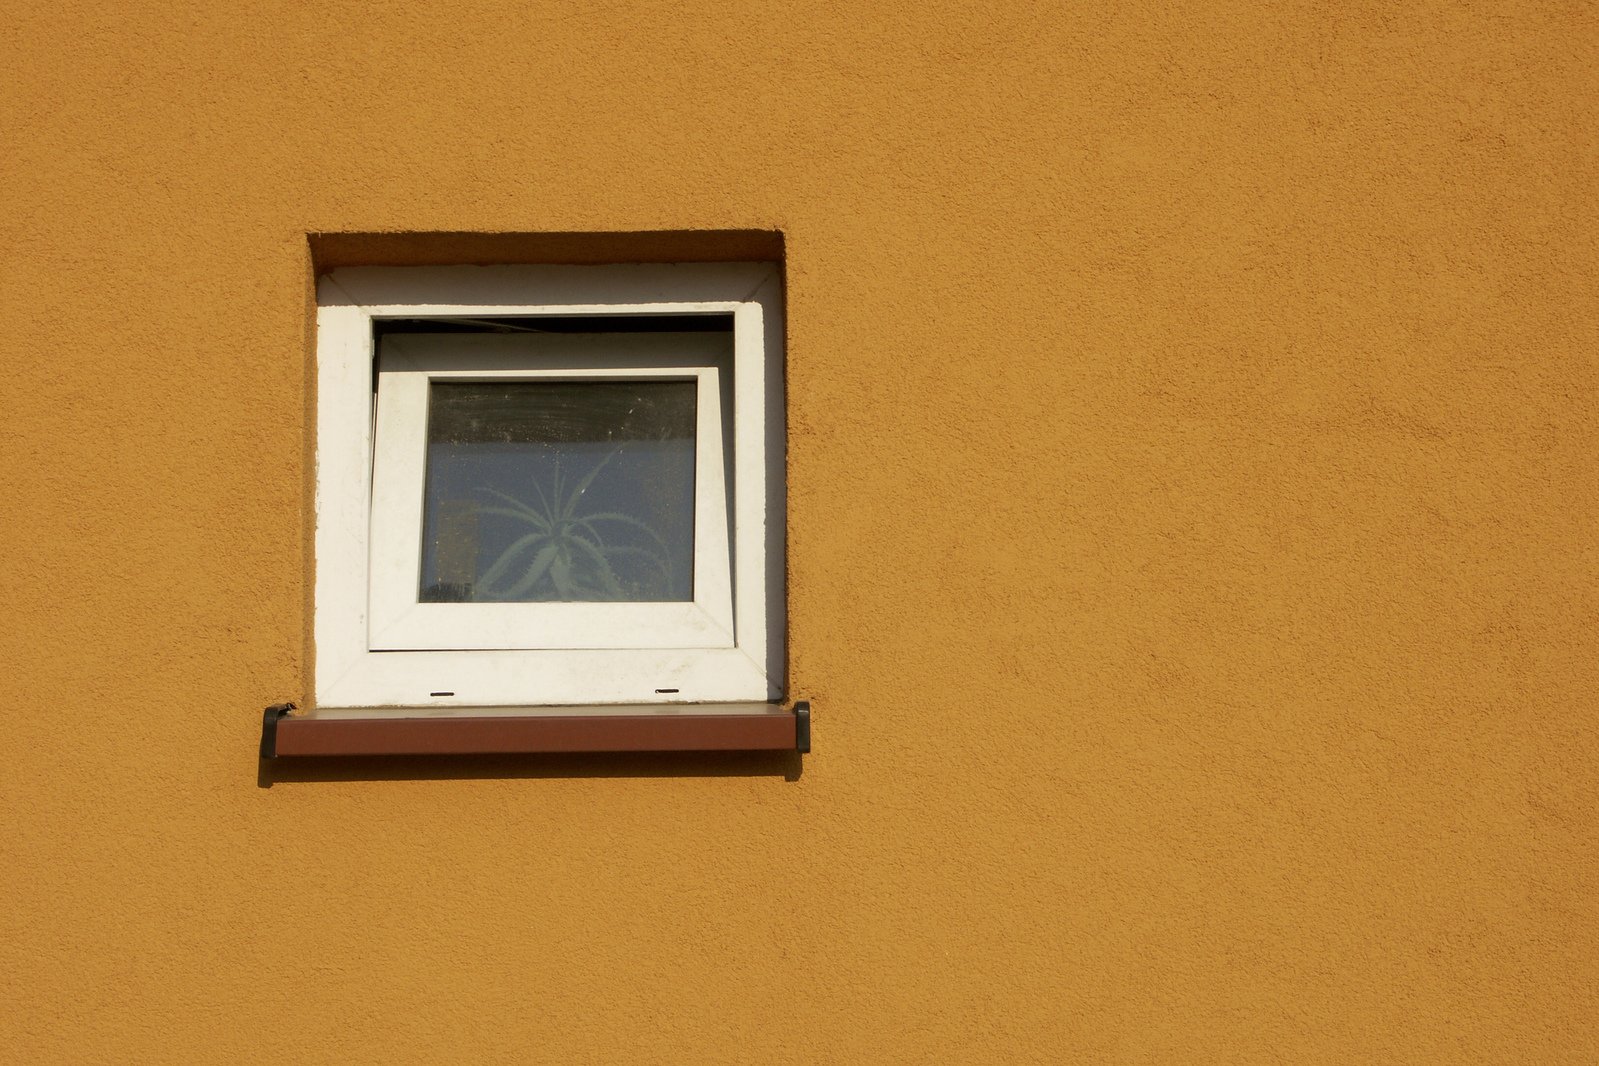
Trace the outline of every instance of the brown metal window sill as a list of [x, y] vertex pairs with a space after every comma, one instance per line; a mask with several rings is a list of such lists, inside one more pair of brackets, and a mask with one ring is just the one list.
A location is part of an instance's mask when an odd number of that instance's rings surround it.
[[288, 714], [293, 705], [281, 704], [265, 709], [261, 746], [261, 758], [384, 755], [454, 755], [552, 753], [758, 751], [810, 752], [810, 704], [801, 700], [789, 708], [767, 704], [718, 705], [714, 708], [689, 705], [642, 708], [499, 708], [438, 710], [381, 708]]

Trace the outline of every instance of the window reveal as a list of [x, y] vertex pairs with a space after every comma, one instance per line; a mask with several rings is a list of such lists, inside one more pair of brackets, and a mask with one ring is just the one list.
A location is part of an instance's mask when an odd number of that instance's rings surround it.
[[782, 695], [781, 274], [772, 263], [668, 266], [343, 269], [319, 283], [317, 466], [316, 693], [323, 707], [558, 707], [770, 700]]

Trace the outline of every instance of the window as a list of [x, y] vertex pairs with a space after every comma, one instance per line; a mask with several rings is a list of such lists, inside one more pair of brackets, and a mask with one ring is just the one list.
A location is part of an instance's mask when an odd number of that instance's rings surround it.
[[317, 702], [321, 707], [517, 707], [766, 701], [782, 695], [782, 336], [780, 271], [774, 263], [576, 267], [349, 268], [324, 276], [318, 287], [315, 644]]

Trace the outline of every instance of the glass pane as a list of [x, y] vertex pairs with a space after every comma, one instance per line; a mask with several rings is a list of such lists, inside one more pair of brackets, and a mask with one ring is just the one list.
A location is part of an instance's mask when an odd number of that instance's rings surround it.
[[430, 389], [420, 601], [425, 602], [678, 601], [692, 600], [696, 382], [651, 380], [590, 382], [433, 382]]

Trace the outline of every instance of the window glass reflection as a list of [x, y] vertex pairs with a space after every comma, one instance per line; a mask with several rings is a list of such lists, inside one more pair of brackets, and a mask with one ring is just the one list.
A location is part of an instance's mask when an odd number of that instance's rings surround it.
[[650, 380], [569, 382], [435, 382], [430, 385], [420, 600], [424, 602], [672, 601], [692, 600], [696, 383]]

